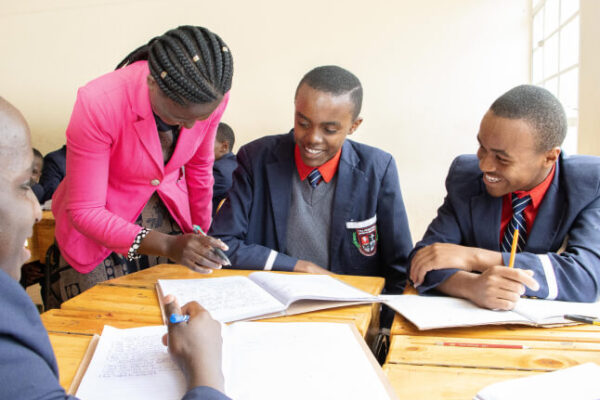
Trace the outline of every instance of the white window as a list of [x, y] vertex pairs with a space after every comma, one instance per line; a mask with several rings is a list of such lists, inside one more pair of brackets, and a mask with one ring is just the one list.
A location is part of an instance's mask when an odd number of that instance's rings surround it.
[[550, 91], [559, 98], [565, 109], [568, 121], [568, 133], [562, 147], [569, 154], [575, 154], [577, 150], [579, 76], [579, 0], [532, 0], [532, 37], [531, 80], [533, 84], [544, 87]]

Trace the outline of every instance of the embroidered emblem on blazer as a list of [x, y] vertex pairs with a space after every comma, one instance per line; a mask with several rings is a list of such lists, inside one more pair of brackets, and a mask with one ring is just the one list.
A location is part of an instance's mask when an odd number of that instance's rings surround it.
[[364, 221], [354, 221], [346, 222], [346, 229], [354, 229], [353, 236], [353, 243], [362, 255], [367, 256], [372, 256], [376, 253], [377, 247], [378, 235], [376, 223], [377, 220], [376, 215]]

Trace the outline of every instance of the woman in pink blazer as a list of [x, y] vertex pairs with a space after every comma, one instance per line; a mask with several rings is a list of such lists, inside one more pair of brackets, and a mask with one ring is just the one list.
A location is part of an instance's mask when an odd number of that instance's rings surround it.
[[56, 220], [56, 239], [60, 252], [51, 274], [47, 307], [54, 307], [101, 281], [170, 260], [204, 272], [220, 267], [221, 260], [212, 253], [212, 247], [228, 248], [216, 239], [193, 234], [193, 225], [198, 225], [206, 231], [211, 223], [212, 173], [214, 141], [217, 127], [228, 102], [233, 70], [232, 58], [228, 47], [217, 35], [202, 27], [182, 26], [155, 38], [126, 57], [114, 71], [92, 81], [79, 90], [67, 132], [67, 174], [53, 197], [53, 210]]

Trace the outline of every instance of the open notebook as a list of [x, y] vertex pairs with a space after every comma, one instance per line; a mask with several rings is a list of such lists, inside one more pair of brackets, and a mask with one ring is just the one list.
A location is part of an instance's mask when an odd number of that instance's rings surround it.
[[[355, 327], [350, 324], [324, 323], [292, 323], [241, 322], [222, 327], [223, 343], [223, 370], [226, 394], [235, 400], [302, 399], [361, 399], [379, 400], [396, 398], [388, 381]], [[78, 373], [69, 391], [86, 400], [124, 399], [133, 400], [141, 399], [170, 400], [181, 399], [186, 389], [183, 375], [171, 359], [160, 338], [166, 331], [166, 326], [154, 326], [121, 330], [106, 325], [96, 346], [90, 346], [90, 354], [80, 368], [86, 373]]]
[[257, 318], [267, 318], [285, 315], [290, 315], [322, 309], [362, 303], [377, 302], [378, 297], [357, 289], [330, 276], [324, 275], [294, 274], [280, 274], [269, 272], [254, 272], [247, 277], [241, 276], [214, 278], [179, 280], [158, 280], [157, 287], [160, 302], [166, 294], [175, 295], [181, 306], [191, 301], [198, 301], [217, 321], [226, 322]]
[[579, 314], [600, 317], [600, 303], [581, 303], [522, 298], [521, 297], [512, 311], [497, 311], [481, 308], [467, 300], [449, 297], [437, 296], [397, 295], [380, 295], [380, 299], [386, 304], [409, 320], [421, 330], [494, 324], [518, 324], [536, 326], [555, 326], [559, 324], [572, 324], [573, 322], [562, 318], [566, 314]]

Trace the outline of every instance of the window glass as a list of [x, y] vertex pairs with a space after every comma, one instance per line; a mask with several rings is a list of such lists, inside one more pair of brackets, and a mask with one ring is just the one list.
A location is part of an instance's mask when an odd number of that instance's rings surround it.
[[562, 28], [560, 32], [560, 69], [562, 70], [579, 63], [579, 16], [577, 16]]

